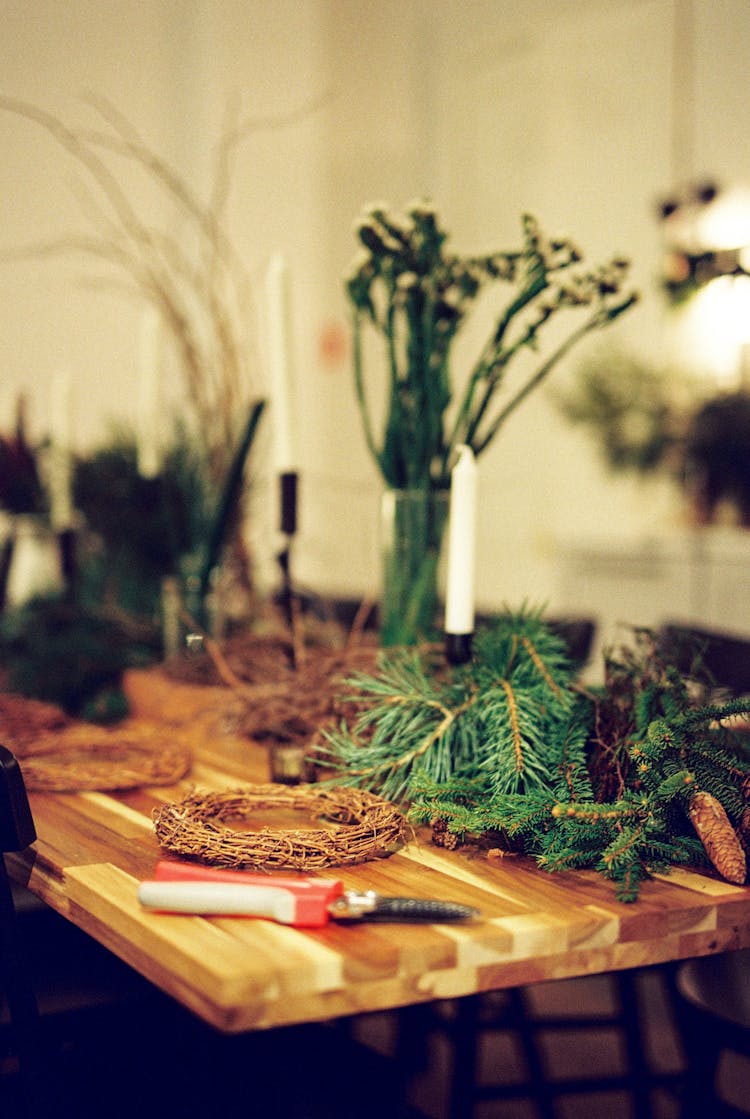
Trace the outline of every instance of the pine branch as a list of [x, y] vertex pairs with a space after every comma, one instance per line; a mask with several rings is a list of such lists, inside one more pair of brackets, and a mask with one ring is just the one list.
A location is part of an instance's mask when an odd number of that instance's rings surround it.
[[[705, 865], [709, 861], [693, 820], [695, 805], [710, 796], [724, 809], [726, 843], [737, 843], [732, 831], [745, 814], [750, 784], [750, 755], [727, 718], [748, 712], [748, 701], [736, 700], [699, 706], [692, 705], [686, 682], [662, 659], [651, 634], [636, 630], [634, 647], [608, 657], [604, 691], [586, 692], [577, 685], [563, 645], [537, 612], [525, 610], [504, 614], [477, 635], [476, 655], [469, 667], [449, 670], [419, 651], [390, 655], [376, 675], [357, 675], [349, 682], [358, 713], [352, 729], [344, 724], [329, 735], [326, 763], [334, 768], [337, 781], [360, 783], [409, 803], [412, 820], [432, 826], [435, 841], [444, 845], [493, 837], [518, 845], [548, 871], [593, 867], [613, 882], [618, 900], [633, 901], [650, 874], [678, 864]], [[709, 853], [712, 864], [722, 873], [722, 862]]]
[[483, 775], [491, 789], [509, 793], [547, 785], [551, 779], [545, 754], [548, 741], [567, 734], [573, 702], [568, 686], [572, 675], [561, 640], [530, 611], [503, 615], [490, 630], [478, 634], [476, 658], [469, 673], [460, 668], [436, 674], [427, 652], [399, 650], [383, 661], [378, 675], [355, 674], [346, 682], [359, 709], [352, 727], [346, 724], [326, 734], [321, 760], [344, 782], [349, 781], [375, 789], [387, 796], [413, 797], [413, 783], [422, 772], [446, 782], [467, 773]]

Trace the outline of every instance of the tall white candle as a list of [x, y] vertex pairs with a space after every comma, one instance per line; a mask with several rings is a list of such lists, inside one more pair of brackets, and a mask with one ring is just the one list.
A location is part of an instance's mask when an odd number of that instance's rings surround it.
[[295, 471], [296, 467], [294, 450], [290, 368], [290, 315], [287, 265], [282, 253], [273, 253], [266, 274], [266, 329], [270, 408], [274, 450], [274, 468], [278, 474]]
[[50, 388], [49, 409], [50, 466], [49, 473], [50, 520], [53, 528], [59, 532], [69, 529], [73, 522], [72, 475], [72, 382], [69, 367], [59, 367], [53, 375]]
[[162, 337], [160, 318], [156, 308], [148, 307], [141, 322], [140, 338], [137, 406], [137, 466], [140, 475], [145, 478], [153, 478], [158, 474], [161, 466], [160, 430]]
[[451, 473], [451, 482], [448, 533], [448, 559], [445, 625], [445, 633], [457, 635], [471, 634], [474, 629], [475, 601], [475, 556], [477, 475], [475, 458], [472, 449], [465, 444], [457, 447], [458, 459]]

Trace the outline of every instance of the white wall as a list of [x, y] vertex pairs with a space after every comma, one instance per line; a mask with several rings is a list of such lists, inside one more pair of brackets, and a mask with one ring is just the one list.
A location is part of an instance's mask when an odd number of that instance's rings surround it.
[[[352, 222], [363, 203], [378, 197], [399, 205], [419, 194], [430, 195], [444, 215], [456, 247], [470, 249], [515, 243], [521, 210], [531, 209], [551, 232], [565, 228], [595, 261], [616, 250], [629, 252], [645, 298], [615, 332], [620, 341], [659, 358], [665, 345], [664, 312], [653, 279], [660, 251], [653, 200], [671, 185], [673, 0], [274, 0], [146, 0], [129, 4], [108, 0], [1, 0], [0, 91], [28, 99], [76, 124], [93, 119], [77, 98], [88, 89], [108, 96], [198, 190], [206, 189], [210, 152], [231, 94], [253, 118], [289, 118], [286, 124], [252, 131], [237, 153], [229, 217], [232, 236], [252, 277], [258, 282], [270, 252], [283, 249], [293, 274], [294, 348], [303, 501], [296, 561], [300, 577], [321, 590], [362, 595], [377, 585], [376, 516], [380, 484], [365, 451], [350, 382], [348, 355], [327, 357], [320, 346], [326, 329], [348, 326], [340, 278], [354, 250]], [[566, 532], [639, 535], [679, 521], [682, 509], [674, 494], [607, 477], [585, 437], [563, 425], [548, 401], [542, 395], [528, 403], [481, 463], [483, 522], [479, 543], [479, 604], [555, 599], [556, 543]], [[28, 391], [35, 431], [46, 433], [49, 379], [60, 362], [75, 370], [78, 444], [88, 447], [101, 437], [110, 415], [133, 418], [139, 308], [101, 283], [102, 270], [79, 259], [0, 264], [0, 425], [7, 426], [16, 392]], [[750, 179], [745, 72], [750, 23], [747, 0], [695, 0], [696, 50], [695, 173], [712, 172], [725, 179]], [[71, 161], [34, 125], [0, 112], [1, 249], [86, 228]], [[268, 509], [261, 499], [254, 529], [259, 549], [272, 541]], [[256, 463], [258, 495], [268, 493], [266, 460]], [[479, 323], [459, 356], [464, 362], [483, 329]], [[262, 392], [265, 373], [260, 360], [254, 364], [254, 384]], [[256, 331], [251, 352], [262, 356]]]

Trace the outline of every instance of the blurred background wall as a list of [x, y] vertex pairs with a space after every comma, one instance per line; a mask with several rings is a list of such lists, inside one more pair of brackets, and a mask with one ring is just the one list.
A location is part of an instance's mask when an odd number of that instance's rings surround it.
[[[723, 183], [750, 183], [750, 99], [747, 95], [750, 6], [746, 0], [236, 0], [1, 0], [0, 93], [33, 103], [72, 125], [98, 124], [86, 94], [106, 97], [198, 193], [209, 190], [212, 152], [231, 107], [254, 123], [236, 149], [227, 215], [232, 238], [252, 281], [253, 306], [248, 315], [248, 349], [254, 388], [265, 389], [263, 276], [271, 253], [283, 251], [290, 274], [295, 421], [302, 496], [296, 561], [300, 580], [321, 592], [359, 596], [377, 588], [377, 515], [380, 483], [365, 448], [353, 394], [342, 276], [355, 250], [352, 223], [365, 202], [381, 199], [397, 207], [420, 195], [434, 201], [457, 249], [470, 251], [518, 245], [520, 214], [531, 211], [548, 232], [568, 232], [594, 263], [620, 251], [630, 256], [642, 300], [605, 338], [653, 362], [694, 363], [697, 377], [734, 377], [750, 312], [736, 311], [730, 327], [688, 323], [686, 313], [668, 308], [658, 283], [663, 251], [657, 202], [683, 183], [708, 174]], [[19, 259], [11, 250], [85, 231], [93, 202], [82, 190], [79, 168], [48, 134], [28, 119], [0, 111], [0, 251], [0, 429], [10, 426], [18, 392], [27, 394], [30, 427], [40, 437], [49, 428], [51, 385], [61, 366], [72, 371], [75, 443], [81, 451], [103, 440], [113, 420], [136, 422], [143, 305], [118, 288], [106, 266], [77, 253]], [[680, 487], [668, 478], [611, 475], [587, 434], [565, 422], [548, 391], [527, 402], [480, 463], [479, 607], [540, 601], [565, 611], [590, 607], [576, 547], [637, 548], [654, 539], [680, 539], [689, 517]], [[262, 450], [255, 462], [254, 536], [260, 551], [272, 550], [268, 455]], [[122, 186], [161, 221], [163, 200], [123, 165]], [[484, 306], [461, 344], [456, 376], [488, 328], [493, 308]], [[716, 353], [697, 345], [695, 331], [718, 344]], [[164, 378], [179, 392], [166, 357]], [[556, 374], [563, 383], [575, 361]], [[670, 559], [665, 578], [679, 577]]]

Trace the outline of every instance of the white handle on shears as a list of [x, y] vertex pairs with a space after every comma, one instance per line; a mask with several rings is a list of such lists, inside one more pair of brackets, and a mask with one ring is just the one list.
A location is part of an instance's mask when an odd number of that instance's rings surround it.
[[296, 900], [292, 892], [279, 887], [229, 884], [214, 882], [161, 881], [141, 881], [138, 890], [138, 899], [145, 908], [158, 911], [199, 915], [244, 915], [270, 918], [282, 924], [294, 924], [296, 912]]

